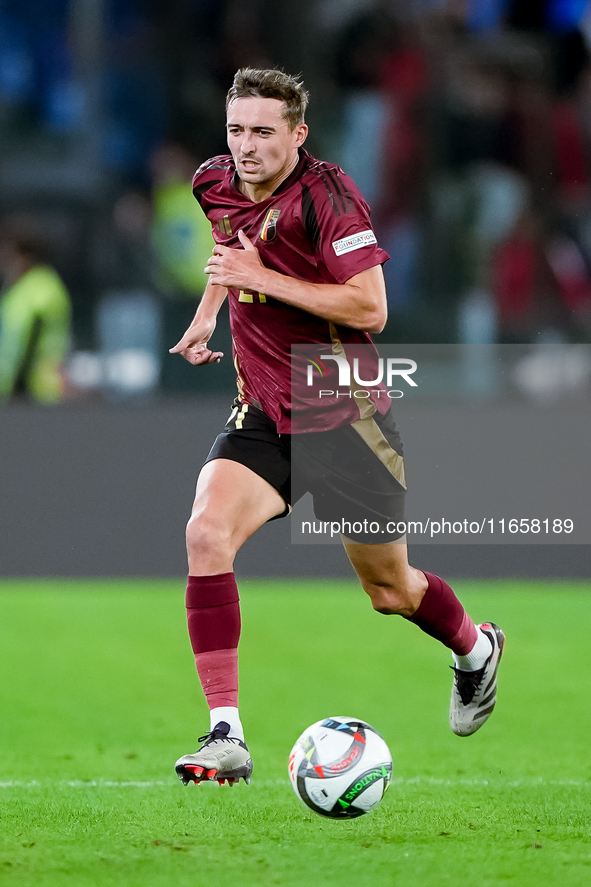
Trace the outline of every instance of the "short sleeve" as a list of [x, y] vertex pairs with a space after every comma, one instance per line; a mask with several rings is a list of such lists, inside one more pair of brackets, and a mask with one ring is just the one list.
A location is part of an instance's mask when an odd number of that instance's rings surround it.
[[307, 199], [305, 204], [306, 227], [313, 232], [318, 258], [333, 278], [339, 283], [344, 283], [356, 274], [387, 261], [389, 256], [379, 245], [371, 224], [369, 207], [351, 178], [336, 167], [326, 167], [314, 176], [314, 180], [309, 182]]

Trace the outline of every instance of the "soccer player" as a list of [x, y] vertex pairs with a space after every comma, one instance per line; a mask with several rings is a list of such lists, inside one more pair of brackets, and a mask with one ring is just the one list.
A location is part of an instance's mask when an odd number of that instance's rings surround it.
[[[335, 354], [344, 354], [349, 346], [372, 348], [370, 334], [382, 331], [386, 320], [386, 297], [382, 265], [389, 256], [376, 243], [367, 205], [351, 179], [337, 166], [314, 159], [303, 147], [308, 131], [304, 118], [308, 97], [302, 83], [279, 70], [239, 69], [227, 97], [227, 135], [230, 154], [212, 158], [200, 167], [193, 180], [193, 192], [211, 223], [216, 245], [206, 267], [210, 279], [191, 326], [172, 350], [196, 366], [217, 362], [223, 355], [209, 347], [219, 310], [228, 296], [238, 390], [236, 405], [200, 473], [187, 535], [189, 573], [186, 597], [189, 633], [200, 681], [210, 709], [210, 731], [198, 740], [204, 745], [176, 762], [176, 771], [183, 782], [250, 780], [252, 765], [239, 714], [237, 651], [241, 625], [238, 593], [232, 564], [239, 547], [267, 521], [289, 514], [291, 503], [309, 489], [319, 520], [340, 516], [377, 522], [381, 528], [402, 519], [405, 489], [402, 448], [385, 399], [336, 398], [315, 411], [305, 404], [291, 403], [291, 345], [316, 342]], [[380, 614], [399, 614], [451, 649], [455, 663], [449, 725], [459, 736], [472, 734], [485, 722], [495, 705], [497, 669], [505, 639], [495, 624], [475, 625], [448, 584], [440, 578], [409, 565], [405, 537], [380, 531], [380, 539], [365, 532], [343, 537], [344, 548], [373, 606]], [[299, 452], [298, 477], [292, 477], [291, 448]]]

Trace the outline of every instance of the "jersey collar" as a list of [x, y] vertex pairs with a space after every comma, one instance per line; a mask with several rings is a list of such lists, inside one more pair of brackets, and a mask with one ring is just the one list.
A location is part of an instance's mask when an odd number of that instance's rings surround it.
[[[300, 178], [304, 170], [308, 163], [311, 156], [304, 148], [298, 148], [299, 160], [295, 167], [286, 179], [284, 179], [271, 195], [265, 201], [261, 201], [262, 204], [273, 198], [278, 194], [290, 187], [293, 182]], [[240, 188], [237, 170], [235, 170], [232, 179], [232, 186], [250, 203], [251, 201], [243, 193]]]

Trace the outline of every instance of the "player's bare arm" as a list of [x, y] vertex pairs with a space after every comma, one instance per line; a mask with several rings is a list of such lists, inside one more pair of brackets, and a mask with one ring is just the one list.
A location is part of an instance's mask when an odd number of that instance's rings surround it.
[[376, 334], [383, 330], [387, 317], [386, 289], [382, 267], [378, 265], [359, 273], [342, 284], [316, 284], [303, 281], [281, 274], [265, 267], [256, 248], [243, 232], [239, 231], [238, 235], [244, 249], [238, 250], [217, 244], [205, 270], [210, 276], [210, 282], [223, 286], [260, 292], [334, 323]]
[[194, 365], [201, 365], [219, 362], [223, 356], [223, 352], [213, 351], [208, 347], [208, 343], [215, 329], [217, 315], [227, 295], [227, 288], [214, 283], [210, 279], [207, 285], [193, 321], [179, 342], [169, 350], [171, 354], [180, 354], [189, 362]]

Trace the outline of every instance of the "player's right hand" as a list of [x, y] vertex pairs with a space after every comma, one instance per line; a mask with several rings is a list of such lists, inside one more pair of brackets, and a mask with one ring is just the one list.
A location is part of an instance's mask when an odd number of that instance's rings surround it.
[[207, 344], [213, 330], [209, 331], [204, 337], [203, 333], [196, 329], [189, 328], [179, 342], [173, 348], [169, 349], [169, 353], [174, 354], [180, 354], [190, 363], [194, 365], [203, 365], [213, 363], [219, 363], [223, 356], [223, 352], [217, 351], [212, 351]]

